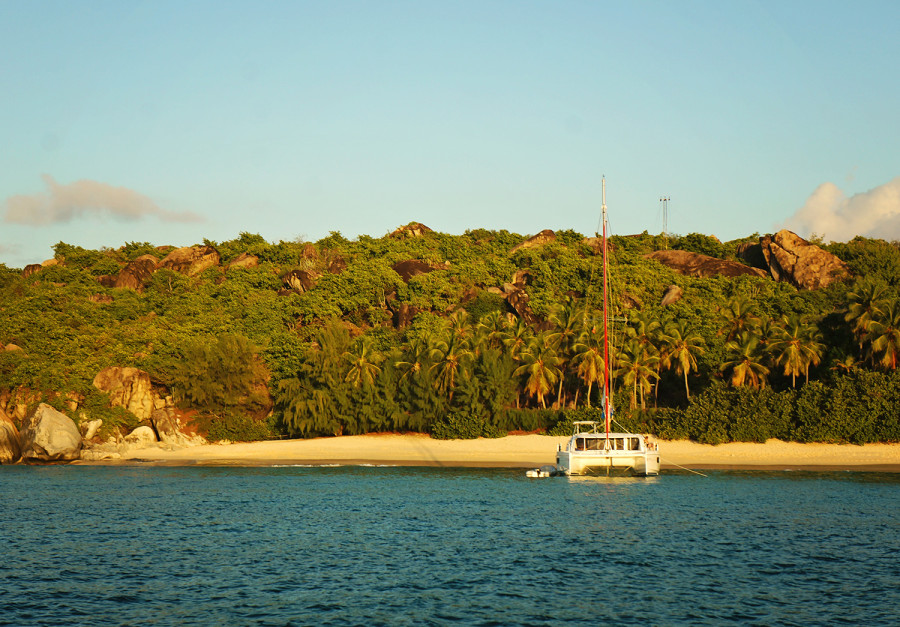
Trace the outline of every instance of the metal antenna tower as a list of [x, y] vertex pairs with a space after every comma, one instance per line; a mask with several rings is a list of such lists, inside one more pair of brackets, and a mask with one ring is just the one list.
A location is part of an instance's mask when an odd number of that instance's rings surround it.
[[667, 249], [668, 237], [668, 229], [667, 225], [668, 211], [668, 202], [672, 199], [668, 196], [664, 196], [659, 199], [662, 207], [662, 211], [663, 221], [662, 227]]

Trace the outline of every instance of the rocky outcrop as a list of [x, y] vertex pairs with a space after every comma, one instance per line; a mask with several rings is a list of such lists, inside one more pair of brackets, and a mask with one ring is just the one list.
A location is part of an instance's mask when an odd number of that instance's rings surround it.
[[[760, 238], [760, 249], [770, 274], [774, 279], [791, 283], [797, 288], [809, 290], [823, 288], [834, 282], [850, 276], [849, 267], [840, 259], [788, 230], [781, 230], [773, 236], [768, 235]], [[756, 252], [746, 248], [745, 254], [749, 256]]]
[[125, 437], [125, 442], [134, 445], [139, 448], [153, 445], [158, 441], [154, 430], [148, 426], [139, 426]]
[[21, 432], [21, 454], [23, 460], [42, 461], [70, 461], [79, 459], [82, 446], [82, 438], [75, 424], [70, 418], [46, 404], [42, 403], [23, 422]]
[[152, 427], [160, 441], [177, 440], [180, 434], [179, 426], [173, 412], [168, 408], [164, 407], [153, 411], [151, 418]]
[[391, 268], [402, 278], [404, 282], [408, 283], [411, 278], [415, 276], [432, 272], [438, 269], [423, 261], [413, 259], [396, 263]]
[[409, 326], [414, 318], [420, 311], [420, 309], [407, 303], [403, 302], [397, 306], [397, 308], [392, 310], [392, 321], [396, 329], [404, 329]]
[[43, 266], [40, 264], [28, 264], [23, 268], [22, 273], [22, 277], [26, 278], [42, 270]]
[[15, 425], [2, 409], [0, 409], [0, 464], [9, 464], [14, 463], [19, 460], [21, 453], [20, 435]]
[[228, 263], [226, 267], [228, 270], [240, 268], [250, 269], [258, 267], [259, 263], [259, 257], [245, 253], [241, 253], [240, 255]]
[[683, 295], [683, 288], [673, 284], [668, 287], [661, 301], [661, 306], [666, 307], [680, 300]]
[[131, 412], [141, 420], [150, 420], [154, 406], [154, 398], [149, 374], [136, 368], [114, 366], [106, 368], [96, 375], [93, 381], [95, 387], [109, 394], [112, 405], [123, 407]]
[[218, 265], [220, 258], [218, 252], [210, 246], [198, 246], [196, 247], [186, 247], [175, 249], [159, 262], [157, 269], [169, 269], [190, 276], [195, 276], [207, 269]]
[[724, 260], [697, 253], [680, 250], [664, 250], [650, 253], [646, 257], [657, 261], [681, 274], [688, 276], [704, 277], [721, 276], [732, 277], [747, 275], [765, 277], [766, 273], [757, 268], [754, 268], [739, 262]]
[[103, 422], [101, 419], [96, 419], [80, 423], [79, 427], [82, 434], [83, 440], [91, 440], [96, 436], [102, 426]]
[[549, 229], [545, 229], [521, 243], [512, 248], [509, 252], [509, 254], [513, 254], [520, 250], [532, 248], [544, 245], [556, 241], [556, 237], [555, 232]]
[[539, 318], [534, 314], [529, 304], [530, 297], [526, 291], [526, 286], [530, 278], [530, 275], [527, 270], [519, 270], [514, 273], [511, 283], [504, 283], [502, 287], [502, 292], [507, 302], [518, 315], [529, 324], [536, 324], [540, 322]]
[[282, 277], [282, 281], [287, 288], [295, 292], [300, 293], [310, 290], [314, 287], [320, 275], [316, 272], [296, 269], [292, 270]]
[[157, 265], [157, 259], [151, 255], [143, 255], [130, 262], [121, 270], [114, 283], [114, 287], [132, 289], [139, 292], [142, 292], [150, 280]]
[[413, 222], [401, 227], [390, 233], [390, 237], [401, 239], [414, 238], [421, 237], [432, 232], [432, 229], [421, 223]]

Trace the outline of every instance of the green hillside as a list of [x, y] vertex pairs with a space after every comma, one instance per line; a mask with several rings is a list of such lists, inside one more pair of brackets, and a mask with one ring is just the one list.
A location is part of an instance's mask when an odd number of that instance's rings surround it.
[[[157, 266], [174, 249], [133, 242], [116, 249], [87, 250], [60, 242], [53, 248], [55, 264], [19, 269], [0, 266], [0, 405], [47, 402], [75, 417], [103, 417], [108, 428], [135, 423], [122, 409], [109, 409], [108, 399], [91, 385], [95, 375], [106, 366], [132, 366], [149, 372], [155, 386], [195, 413], [197, 424], [212, 436], [238, 439], [396, 431], [426, 431], [438, 437], [478, 437], [518, 430], [564, 431], [572, 419], [590, 416], [599, 401], [603, 351], [598, 316], [601, 297], [598, 245], [573, 231], [559, 232], [521, 247], [527, 237], [504, 231], [472, 230], [456, 237], [413, 224], [380, 238], [361, 236], [351, 242], [336, 232], [316, 243], [267, 241], [248, 232], [229, 242], [202, 242], [194, 251], [212, 264], [196, 273], [190, 266]], [[847, 264], [851, 276], [820, 289], [800, 289], [767, 276], [685, 276], [644, 255], [668, 247], [746, 264], [739, 252], [759, 237], [724, 243], [700, 234], [669, 238], [645, 234], [610, 238], [616, 419], [623, 427], [707, 442], [777, 438], [805, 441], [900, 441], [900, 303], [900, 251], [895, 243], [866, 239], [821, 246]], [[673, 305], [660, 304], [672, 284], [684, 291]], [[137, 276], [130, 287], [114, 287], [129, 271]]]

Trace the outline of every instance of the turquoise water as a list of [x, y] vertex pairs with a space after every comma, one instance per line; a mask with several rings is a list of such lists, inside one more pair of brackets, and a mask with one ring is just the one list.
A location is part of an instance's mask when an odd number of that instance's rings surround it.
[[0, 570], [0, 625], [555, 625], [563, 623], [590, 625], [852, 624], [897, 625], [900, 620], [900, 475], [872, 473], [712, 472], [709, 477], [668, 473], [653, 479], [526, 479], [521, 470], [345, 467], [323, 468], [277, 468], [0, 466], [0, 526], [4, 550]]

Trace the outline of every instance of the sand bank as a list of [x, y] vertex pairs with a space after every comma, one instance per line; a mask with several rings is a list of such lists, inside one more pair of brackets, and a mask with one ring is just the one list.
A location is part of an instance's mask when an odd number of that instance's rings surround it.
[[[131, 451], [114, 463], [155, 463], [173, 465], [370, 464], [424, 466], [521, 467], [525, 468], [554, 463], [557, 446], [568, 438], [539, 435], [517, 435], [496, 439], [460, 440], [435, 440], [426, 435], [373, 434], [372, 435], [195, 446], [174, 450], [152, 447]], [[660, 441], [662, 469], [688, 468], [862, 470], [900, 471], [900, 444], [843, 445], [831, 444], [800, 444], [771, 440], [766, 443], [734, 443], [715, 446], [683, 441]]]

